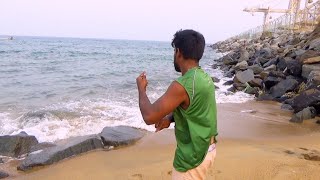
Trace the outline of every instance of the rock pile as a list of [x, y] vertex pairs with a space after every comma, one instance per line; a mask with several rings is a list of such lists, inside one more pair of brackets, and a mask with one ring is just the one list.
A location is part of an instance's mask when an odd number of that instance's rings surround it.
[[284, 103], [285, 109], [293, 110], [295, 114], [290, 122], [303, 122], [303, 120], [313, 118], [320, 113], [320, 25], [311, 33], [291, 33], [267, 34], [255, 39], [231, 39], [217, 43], [211, 46], [218, 51], [226, 54], [216, 61], [214, 67], [222, 69], [227, 77], [234, 77], [233, 82], [233, 86], [229, 90], [234, 92], [237, 91], [243, 91], [250, 94], [254, 94], [258, 100], [272, 100]]

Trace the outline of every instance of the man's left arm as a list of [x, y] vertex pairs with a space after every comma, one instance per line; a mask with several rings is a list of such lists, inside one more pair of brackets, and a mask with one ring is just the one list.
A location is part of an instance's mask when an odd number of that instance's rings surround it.
[[147, 96], [146, 91], [147, 81], [146, 76], [143, 72], [137, 79], [137, 83], [139, 94], [139, 105], [142, 116], [146, 124], [151, 125], [151, 124], [155, 124], [158, 122], [167, 115], [169, 114], [181, 104], [185, 101], [188, 96], [185, 90], [179, 83], [175, 81], [171, 83], [171, 84], [165, 93], [157, 100], [152, 104]]

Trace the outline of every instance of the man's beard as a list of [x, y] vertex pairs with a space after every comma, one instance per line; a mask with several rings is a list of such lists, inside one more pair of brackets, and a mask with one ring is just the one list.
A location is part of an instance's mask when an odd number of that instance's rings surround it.
[[176, 62], [176, 57], [174, 55], [174, 67], [177, 72], [181, 72], [181, 70], [177, 63]]

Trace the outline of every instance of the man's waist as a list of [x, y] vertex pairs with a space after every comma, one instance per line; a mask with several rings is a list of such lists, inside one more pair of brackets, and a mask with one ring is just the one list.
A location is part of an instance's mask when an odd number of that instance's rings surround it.
[[216, 138], [216, 136], [212, 136], [210, 140], [210, 145], [215, 144], [217, 143]]

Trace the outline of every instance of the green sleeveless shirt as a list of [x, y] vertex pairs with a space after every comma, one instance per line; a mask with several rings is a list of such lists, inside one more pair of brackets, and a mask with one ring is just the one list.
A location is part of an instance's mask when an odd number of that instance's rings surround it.
[[182, 172], [195, 168], [202, 163], [207, 153], [210, 143], [211, 136], [217, 136], [217, 116], [215, 96], [215, 87], [210, 76], [199, 67], [194, 67], [176, 80], [179, 83], [183, 86], [188, 94], [190, 101], [189, 107], [185, 110], [180, 106], [173, 111], [175, 123], [175, 132], [177, 144], [173, 165], [176, 170]]

